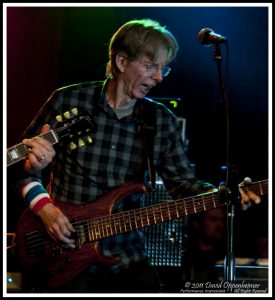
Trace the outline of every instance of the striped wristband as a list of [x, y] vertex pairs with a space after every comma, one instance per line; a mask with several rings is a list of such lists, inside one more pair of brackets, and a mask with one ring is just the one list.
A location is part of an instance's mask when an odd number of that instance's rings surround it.
[[31, 208], [34, 213], [37, 214], [40, 209], [43, 208], [46, 204], [53, 203], [53, 200], [50, 198], [45, 197], [41, 199], [32, 206]]
[[53, 201], [50, 197], [49, 195], [40, 182], [35, 181], [27, 184], [22, 188], [21, 193], [27, 204], [29, 204], [30, 209], [31, 209], [36, 213], [45, 205], [49, 203], [53, 203]]

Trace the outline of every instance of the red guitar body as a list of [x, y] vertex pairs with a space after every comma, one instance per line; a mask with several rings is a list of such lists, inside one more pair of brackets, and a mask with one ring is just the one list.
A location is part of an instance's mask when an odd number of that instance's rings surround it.
[[[17, 243], [19, 251], [19, 255], [22, 267], [28, 269], [35, 269], [42, 274], [43, 280], [43, 285], [50, 289], [61, 285], [69, 281], [80, 273], [91, 264], [95, 263], [99, 264], [110, 265], [117, 263], [118, 259], [104, 256], [100, 249], [99, 241], [95, 241], [88, 243], [83, 243], [79, 242], [77, 248], [72, 250], [63, 247], [55, 242], [47, 235], [43, 224], [40, 219], [30, 209], [26, 209], [19, 219], [19, 224], [17, 234]], [[78, 221], [87, 220], [103, 216], [107, 216], [112, 214], [113, 208], [119, 200], [135, 192], [146, 192], [146, 188], [143, 184], [133, 183], [117, 188], [112, 191], [105, 194], [96, 200], [84, 205], [74, 205], [56, 201], [56, 204], [69, 219]], [[26, 237], [30, 235], [34, 237], [26, 241]], [[39, 233], [38, 238], [35, 232]]]

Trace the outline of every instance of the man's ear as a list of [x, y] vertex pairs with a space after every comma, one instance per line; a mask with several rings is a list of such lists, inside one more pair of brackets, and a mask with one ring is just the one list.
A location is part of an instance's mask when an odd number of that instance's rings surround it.
[[124, 58], [126, 57], [120, 54], [117, 54], [116, 57], [116, 65], [120, 72], [124, 72], [125, 68], [127, 64], [127, 58]]

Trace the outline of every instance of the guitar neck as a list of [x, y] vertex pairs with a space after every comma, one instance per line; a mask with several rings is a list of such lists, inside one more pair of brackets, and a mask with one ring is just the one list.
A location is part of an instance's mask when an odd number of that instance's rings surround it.
[[[218, 191], [199, 195], [198, 196], [175, 200], [169, 201], [159, 204], [138, 209], [118, 213], [93, 219], [87, 220], [74, 224], [75, 228], [80, 232], [84, 232], [89, 233], [84, 237], [81, 233], [81, 243], [92, 242], [100, 239], [119, 234], [128, 232], [137, 229], [184, 217], [193, 214], [224, 206], [227, 202], [221, 202]], [[268, 180], [253, 183], [248, 187], [244, 187], [245, 190], [250, 190], [261, 195], [267, 194], [268, 188]]]
[[[26, 158], [29, 152], [29, 148], [25, 145], [22, 143], [21, 143], [7, 149], [7, 166], [9, 166], [17, 162]], [[58, 143], [58, 138], [56, 132], [53, 130], [51, 130], [47, 132], [40, 135], [38, 136], [47, 140], [53, 145], [57, 143]]]
[[87, 223], [89, 229], [91, 241], [101, 239], [110, 236], [128, 232], [136, 229], [145, 227], [180, 218], [216, 207], [224, 205], [218, 201], [217, 193], [210, 193], [206, 195], [198, 197], [193, 197], [171, 201], [134, 210], [124, 211], [126, 212], [117, 213], [107, 217], [103, 217], [96, 219], [89, 220]]

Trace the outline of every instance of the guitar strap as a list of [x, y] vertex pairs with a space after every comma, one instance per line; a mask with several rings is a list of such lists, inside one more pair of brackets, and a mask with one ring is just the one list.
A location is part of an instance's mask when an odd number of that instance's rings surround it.
[[152, 191], [156, 191], [155, 181], [156, 183], [156, 173], [154, 163], [154, 138], [156, 134], [156, 109], [157, 103], [147, 98], [143, 98], [141, 102], [141, 115], [140, 113], [141, 120], [139, 129], [141, 134], [142, 134], [145, 151], [146, 158], [149, 177], [150, 182], [149, 183], [149, 187]]

